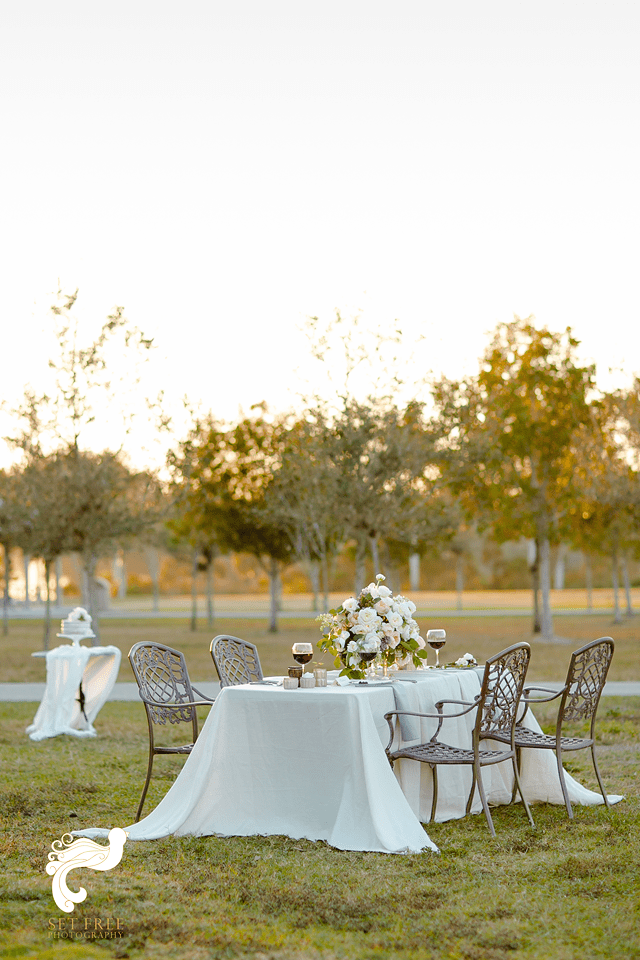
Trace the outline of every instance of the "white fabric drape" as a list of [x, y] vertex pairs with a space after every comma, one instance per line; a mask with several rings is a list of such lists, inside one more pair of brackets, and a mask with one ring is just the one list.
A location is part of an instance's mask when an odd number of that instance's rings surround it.
[[[36, 741], [64, 734], [80, 737], [96, 737], [93, 722], [115, 684], [121, 660], [121, 651], [115, 646], [94, 647], [90, 648], [79, 645], [63, 645], [46, 652], [47, 679], [44, 695], [33, 722], [26, 730], [32, 740]], [[79, 701], [79, 690], [81, 681], [85, 699], [84, 716]]]

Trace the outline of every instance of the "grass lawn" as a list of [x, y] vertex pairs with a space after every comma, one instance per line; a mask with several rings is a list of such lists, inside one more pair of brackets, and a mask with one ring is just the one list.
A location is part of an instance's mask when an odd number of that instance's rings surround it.
[[[336, 851], [325, 844], [277, 837], [227, 838], [175, 838], [126, 844], [122, 862], [110, 872], [79, 871], [70, 877], [71, 887], [85, 886], [89, 896], [72, 913], [77, 927], [95, 929], [95, 918], [119, 920], [123, 936], [118, 940], [70, 942], [50, 939], [51, 925], [70, 921], [55, 905], [45, 867], [52, 841], [74, 828], [130, 824], [134, 816], [146, 768], [147, 737], [142, 708], [136, 703], [108, 703], [101, 712], [95, 741], [61, 737], [33, 744], [23, 732], [33, 715], [33, 704], [0, 704], [0, 796], [2, 875], [0, 882], [0, 956], [63, 960], [107, 957], [278, 960], [313, 958], [440, 960], [503, 960], [520, 957], [529, 960], [626, 960], [640, 956], [640, 698], [606, 698], [599, 715], [599, 759], [608, 790], [627, 797], [613, 808], [577, 806], [573, 823], [561, 807], [535, 805], [536, 831], [530, 828], [521, 806], [495, 808], [496, 841], [490, 839], [483, 814], [427, 828], [442, 852], [403, 856]], [[175, 758], [158, 758], [145, 810], [150, 810], [166, 792], [182, 762]], [[567, 767], [587, 786], [596, 787], [585, 750]], [[295, 628], [277, 640], [284, 657]], [[547, 730], [551, 714], [548, 707], [535, 711]], [[114, 625], [114, 634], [128, 644], [124, 626]], [[166, 627], [159, 627], [160, 639], [168, 639]]]
[[[616, 650], [609, 676], [611, 680], [640, 680], [640, 617], [626, 619], [622, 624], [613, 624], [611, 615], [555, 616], [556, 631], [567, 642], [549, 644], [531, 636], [529, 618], [513, 616], [455, 618], [440, 622], [435, 614], [432, 622], [420, 617], [419, 623], [424, 633], [429, 627], [445, 625], [448, 640], [443, 652], [443, 661], [452, 661], [469, 650], [481, 662], [512, 643], [523, 640], [530, 641], [533, 648], [529, 680], [562, 680], [565, 676], [570, 652], [582, 644], [602, 636], [612, 636], [616, 643]], [[182, 650], [186, 657], [192, 681], [218, 679], [208, 650], [213, 635], [225, 633], [240, 637], [257, 645], [265, 674], [283, 674], [291, 661], [291, 645], [297, 641], [311, 641], [316, 646], [320, 638], [319, 624], [308, 620], [282, 620], [278, 634], [268, 633], [266, 620], [218, 619], [212, 632], [202, 620], [196, 632], [190, 632], [188, 620], [135, 620], [103, 620], [101, 627], [101, 643], [118, 645], [124, 655], [118, 678], [120, 682], [134, 682], [127, 656], [130, 647], [139, 640], [154, 640]], [[10, 621], [8, 637], [0, 637], [0, 681], [35, 682], [45, 680], [44, 661], [31, 658], [30, 653], [42, 649], [42, 622]], [[53, 636], [51, 646], [61, 643]], [[319, 650], [315, 659], [322, 659]]]

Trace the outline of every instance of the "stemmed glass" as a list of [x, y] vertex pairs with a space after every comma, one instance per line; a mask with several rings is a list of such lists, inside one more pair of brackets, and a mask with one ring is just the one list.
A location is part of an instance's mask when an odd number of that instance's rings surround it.
[[313, 647], [311, 643], [294, 643], [292, 647], [292, 652], [294, 660], [299, 664], [303, 665], [311, 661], [313, 654]]
[[433, 629], [427, 631], [426, 638], [428, 644], [436, 653], [436, 662], [435, 667], [439, 668], [439, 650], [446, 644], [446, 631], [443, 629]]

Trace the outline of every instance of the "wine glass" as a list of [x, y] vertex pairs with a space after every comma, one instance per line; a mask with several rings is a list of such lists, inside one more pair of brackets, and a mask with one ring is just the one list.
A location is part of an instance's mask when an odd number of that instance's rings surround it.
[[446, 644], [446, 631], [443, 629], [433, 629], [427, 631], [426, 638], [428, 644], [436, 653], [436, 663], [435, 668], [439, 667], [439, 650]]
[[310, 662], [313, 656], [313, 647], [311, 643], [294, 643], [292, 647], [292, 652], [294, 660], [298, 663], [302, 665]]

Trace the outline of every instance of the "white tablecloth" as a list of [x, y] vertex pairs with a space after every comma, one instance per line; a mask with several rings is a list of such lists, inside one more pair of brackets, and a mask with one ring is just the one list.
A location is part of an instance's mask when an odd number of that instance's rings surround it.
[[[170, 835], [278, 835], [324, 841], [340, 849], [401, 853], [435, 848], [420, 823], [429, 819], [431, 800], [431, 776], [428, 766], [411, 761], [396, 762], [394, 776], [383, 749], [390, 733], [383, 714], [394, 709], [416, 709], [434, 713], [434, 703], [444, 698], [472, 700], [481, 687], [476, 671], [423, 671], [412, 676], [420, 682], [322, 688], [288, 691], [278, 687], [248, 685], [224, 688], [216, 699], [193, 750], [169, 792], [144, 820], [126, 827], [130, 840], [154, 839]], [[529, 751], [523, 770], [528, 798], [563, 803], [553, 755], [547, 751]], [[471, 770], [460, 767], [440, 767], [438, 820], [462, 817], [471, 783]], [[508, 762], [482, 770], [490, 803], [507, 803], [511, 797], [511, 766]], [[441, 738], [454, 745], [469, 746], [474, 715], [446, 721]], [[602, 803], [601, 796], [581, 787], [574, 779], [567, 777], [571, 799], [578, 803]], [[435, 721], [419, 721], [428, 737], [433, 733]], [[79, 835], [106, 836], [108, 831], [88, 830]], [[472, 809], [482, 810], [479, 799]]]
[[[62, 645], [46, 653], [47, 680], [44, 695], [33, 722], [26, 730], [32, 740], [36, 741], [65, 734], [81, 737], [96, 737], [93, 722], [115, 684], [121, 660], [121, 652], [116, 646], [88, 647], [80, 645]], [[83, 715], [79, 700], [79, 690], [81, 681], [85, 702]]]

